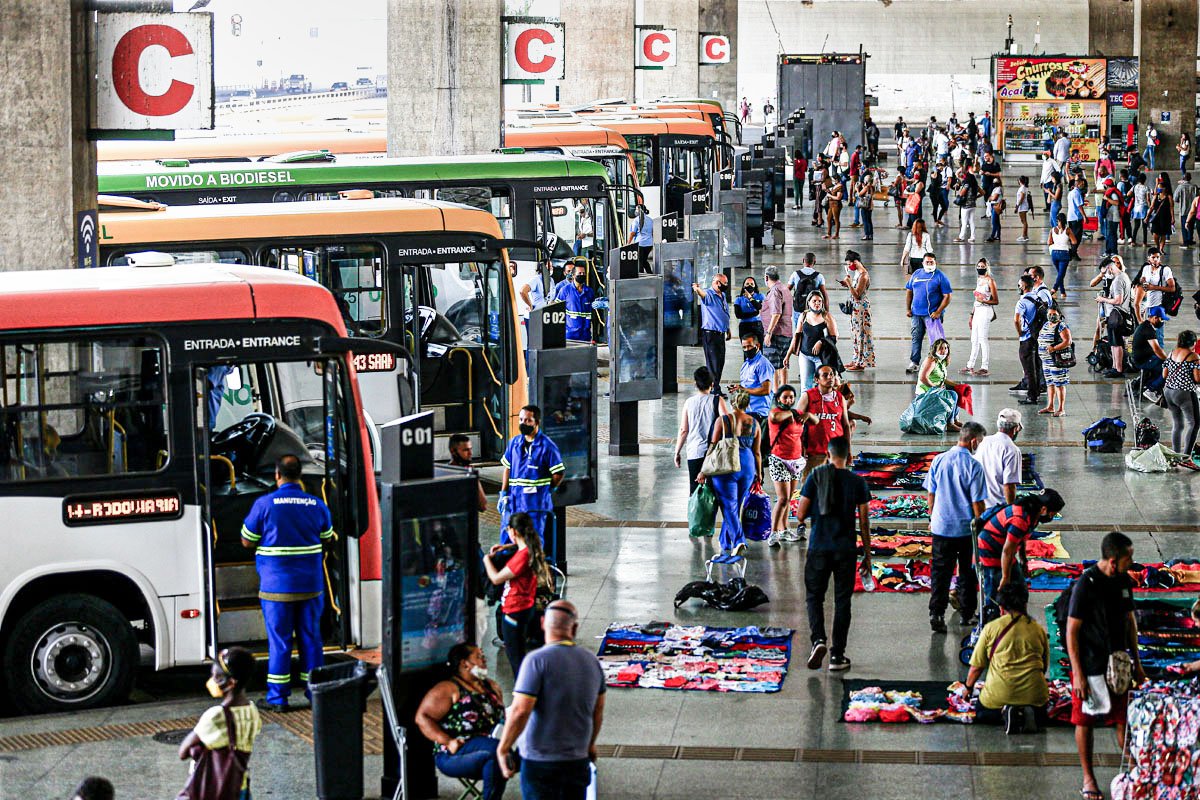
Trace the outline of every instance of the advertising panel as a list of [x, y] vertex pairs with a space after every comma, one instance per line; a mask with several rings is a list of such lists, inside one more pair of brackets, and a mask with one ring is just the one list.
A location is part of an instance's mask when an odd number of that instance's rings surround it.
[[997, 57], [995, 61], [996, 96], [1000, 100], [1077, 100], [1100, 99], [1105, 98], [1107, 72], [1105, 59], [1063, 57], [1051, 58]]

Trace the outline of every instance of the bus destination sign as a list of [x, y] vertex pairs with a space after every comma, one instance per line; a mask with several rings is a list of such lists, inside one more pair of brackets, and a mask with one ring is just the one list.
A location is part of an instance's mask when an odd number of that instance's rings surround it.
[[145, 490], [117, 493], [97, 493], [64, 497], [62, 508], [63, 523], [69, 527], [124, 523], [131, 523], [179, 519], [183, 513], [181, 497], [176, 490]]
[[356, 353], [351, 356], [356, 373], [385, 372], [393, 371], [396, 367], [396, 355], [391, 353]]

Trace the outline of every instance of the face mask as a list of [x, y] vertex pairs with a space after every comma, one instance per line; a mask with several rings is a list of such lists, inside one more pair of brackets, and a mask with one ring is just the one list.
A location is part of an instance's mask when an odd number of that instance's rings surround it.
[[222, 686], [217, 683], [216, 679], [210, 676], [205, 685], [209, 693], [213, 698], [218, 699], [223, 698], [224, 694]]
[[987, 274], [988, 270], [985, 268], [977, 268], [977, 274], [981, 276], [985, 276]]
[[758, 353], [758, 349], [751, 349], [749, 350], [744, 350], [744, 360], [748, 361], [754, 358]]
[[858, 269], [858, 267], [857, 263], [850, 263], [845, 266], [847, 266], [847, 270], [852, 272]]
[[822, 391], [822, 397], [823, 401], [828, 402], [834, 402], [837, 395], [836, 389], [831, 389], [827, 392]]
[[923, 264], [922, 267], [925, 273], [933, 273], [936, 269], [936, 264], [932, 265], [927, 264]]
[[471, 674], [476, 678], [482, 681], [487, 679], [488, 675], [488, 671], [486, 667], [478, 666], [472, 666], [470, 669]]
[[778, 409], [787, 411], [792, 409], [794, 404], [792, 403], [784, 403], [780, 402], [776, 404]]
[[585, 276], [581, 275], [576, 275], [574, 278], [575, 283], [582, 285], [585, 281]]
[[530, 424], [521, 423], [519, 426], [519, 430], [522, 435], [528, 436], [532, 435], [535, 431], [535, 426]]

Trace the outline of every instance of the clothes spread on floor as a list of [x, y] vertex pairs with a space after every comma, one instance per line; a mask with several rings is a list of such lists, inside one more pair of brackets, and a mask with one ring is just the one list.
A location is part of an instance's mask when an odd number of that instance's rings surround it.
[[[904, 532], [881, 527], [873, 527], [871, 531], [871, 558], [929, 559], [932, 554], [932, 535]], [[1062, 545], [1060, 532], [1035, 530], [1032, 537], [1026, 544], [1026, 556], [1031, 559], [1067, 559], [1070, 555]], [[860, 540], [857, 544], [859, 556], [863, 553]]]
[[[893, 453], [861, 452], [855, 454], [852, 471], [864, 478], [872, 489], [921, 489], [931, 464], [939, 452], [897, 452]], [[1040, 492], [1044, 485], [1040, 475], [1035, 468], [1035, 454], [1022, 453], [1022, 481], [1017, 490], [1024, 492]]]
[[[847, 693], [842, 718], [844, 722], [917, 723], [953, 722], [963, 724], [973, 724], [976, 719], [976, 706], [984, 681], [977, 681], [972, 694], [968, 695], [963, 684], [957, 681], [942, 688], [938, 686], [932, 691], [922, 691], [904, 686], [903, 682], [888, 683], [888, 689], [881, 686], [865, 686], [861, 688], [849, 688], [861, 683], [846, 681]], [[1071, 707], [1071, 689], [1069, 681], [1048, 681], [1049, 695], [1046, 710], [1049, 720], [1065, 723], [1069, 722]]]
[[1200, 682], [1194, 679], [1187, 681], [1165, 682], [1150, 682], [1134, 692], [1129, 703], [1127, 745], [1121, 771], [1112, 782], [1110, 795], [1115, 800], [1195, 800], [1200, 796]]
[[[1195, 597], [1185, 598], [1135, 595], [1135, 612], [1139, 635], [1139, 656], [1145, 672], [1153, 679], [1170, 674], [1170, 667], [1200, 659], [1200, 627], [1191, 616], [1191, 607], [1195, 601]], [[1070, 679], [1069, 664], [1051, 604], [1046, 607], [1046, 623], [1050, 646], [1050, 661], [1049, 678]]]
[[[928, 555], [923, 553], [914, 554], [905, 561], [880, 560], [913, 553], [912, 547], [903, 544], [904, 553], [898, 547], [892, 556], [876, 552], [874, 537], [872, 543], [872, 572], [876, 582], [876, 591], [921, 592], [930, 590]], [[1135, 591], [1146, 593], [1200, 592], [1200, 565], [1193, 560], [1174, 560], [1166, 563], [1134, 564], [1128, 574], [1134, 584]], [[1062, 591], [1095, 561], [1071, 562], [1056, 559], [1030, 557], [1026, 564], [1026, 575], [1030, 591]], [[1027, 544], [1031, 556], [1036, 551], [1045, 552], [1044, 546], [1050, 539], [1032, 539]], [[854, 591], [863, 591], [860, 574]]]
[[618, 622], [610, 625], [600, 646], [599, 657], [605, 672], [607, 685], [611, 687], [766, 693], [780, 691], [790, 660], [793, 629], [751, 626], [736, 628], [719, 628], [703, 626], [681, 626], [663, 622], [633, 623]]

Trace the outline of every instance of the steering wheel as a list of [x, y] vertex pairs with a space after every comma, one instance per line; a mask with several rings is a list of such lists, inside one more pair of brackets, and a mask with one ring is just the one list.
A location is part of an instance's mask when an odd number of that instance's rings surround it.
[[228, 456], [238, 471], [244, 473], [248, 472], [258, 463], [259, 457], [274, 436], [277, 428], [276, 420], [271, 415], [262, 413], [251, 413], [238, 422], [216, 434], [210, 444], [210, 453]]

